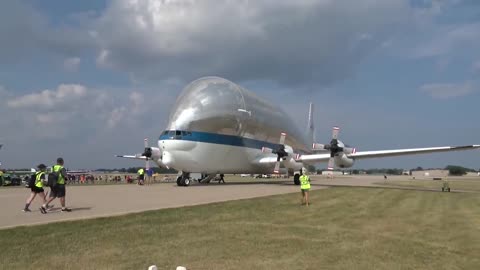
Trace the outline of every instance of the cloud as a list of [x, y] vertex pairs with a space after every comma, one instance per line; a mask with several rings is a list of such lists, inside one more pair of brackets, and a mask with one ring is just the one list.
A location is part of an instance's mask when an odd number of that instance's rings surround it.
[[141, 1], [111, 1], [105, 11], [93, 24], [92, 36], [100, 46], [97, 55], [97, 64], [101, 67], [108, 67], [133, 73], [137, 78], [160, 79], [178, 78], [187, 81], [206, 75], [220, 75], [236, 81], [247, 80], [270, 80], [288, 84], [300, 84], [312, 81], [327, 84], [347, 78], [351, 75], [359, 62], [383, 43], [396, 27], [404, 23], [410, 9], [405, 0], [377, 1], [370, 0], [359, 2], [301, 0], [297, 1], [196, 1], [189, 0], [165, 1], [145, 0]]
[[72, 57], [96, 48], [95, 39], [92, 39], [87, 31], [89, 23], [94, 19], [94, 14], [89, 16], [83, 16], [74, 20], [63, 20], [58, 25], [51, 22], [50, 18], [24, 1], [10, 0], [2, 0], [0, 3], [0, 16], [1, 20], [0, 29], [0, 38], [2, 41], [2, 48], [0, 51], [0, 65], [8, 65], [13, 62], [17, 63], [26, 60], [31, 61], [32, 56], [36, 56], [40, 52], [44, 54]]
[[65, 70], [70, 71], [77, 71], [81, 62], [81, 59], [78, 57], [72, 57], [64, 60], [64, 64], [63, 65], [65, 69]]
[[119, 123], [132, 121], [133, 118], [145, 112], [147, 107], [144, 102], [145, 102], [144, 97], [141, 93], [136, 92], [132, 92], [128, 97], [128, 102], [124, 105], [116, 107], [109, 113], [107, 120], [107, 127], [111, 129], [116, 127]]
[[8, 93], [5, 87], [1, 85], [0, 86], [0, 98], [3, 98], [1, 99], [0, 100], [2, 100], [5, 95], [6, 97]]
[[7, 105], [11, 108], [38, 108], [51, 109], [57, 106], [71, 102], [74, 102], [82, 98], [87, 94], [87, 90], [85, 86], [80, 85], [76, 84], [63, 84], [59, 85], [55, 91], [51, 90], [44, 90], [38, 93], [34, 93], [26, 95], [15, 97], [7, 101]]
[[[126, 126], [135, 124], [136, 117], [140, 116], [148, 111], [146, 106], [152, 106], [152, 103], [146, 101], [143, 94], [135, 91], [123, 92], [115, 95], [108, 91], [100, 90], [77, 84], [61, 84], [54, 90], [48, 89], [24, 95], [17, 96], [10, 94], [6, 104], [13, 116], [23, 119], [23, 124], [26, 129], [44, 127], [48, 130], [39, 131], [36, 135], [40, 137], [67, 136], [69, 132], [63, 132], [74, 127], [80, 127], [84, 128], [91, 127], [100, 128], [105, 126], [111, 129], [116, 128], [120, 123]], [[54, 128], [58, 126], [62, 126], [66, 128]], [[12, 119], [8, 115], [4, 118]]]
[[181, 88], [175, 83], [158, 83], [151, 87], [139, 87], [134, 90], [126, 88], [101, 88], [78, 84], [61, 84], [51, 90], [33, 90], [28, 93], [19, 93], [16, 89], [0, 88], [0, 127], [9, 127], [2, 129], [1, 136], [8, 145], [8, 149], [22, 149], [28, 154], [20, 155], [16, 151], [8, 152], [3, 152], [2, 156], [7, 157], [2, 160], [6, 166], [28, 166], [54, 159], [60, 155], [68, 160], [68, 166], [74, 166], [78, 168], [97, 168], [101, 166], [133, 166], [133, 163], [113, 158], [113, 154], [130, 153], [136, 153], [143, 150], [143, 138], [149, 137], [153, 139], [159, 135], [168, 120], [168, 114], [175, 101], [175, 97], [171, 95], [159, 95], [158, 89], [169, 91]]
[[480, 60], [478, 60], [472, 63], [472, 71], [475, 73], [480, 74]]
[[475, 91], [474, 84], [469, 81], [462, 83], [435, 83], [422, 85], [419, 89], [422, 92], [428, 93], [432, 97], [438, 99], [446, 99], [458, 97], [463, 96], [470, 94]]
[[424, 41], [420, 43], [420, 45], [414, 49], [413, 56], [417, 58], [438, 56], [447, 54], [458, 48], [475, 48], [480, 46], [480, 28], [480, 23], [471, 23], [467, 24], [455, 25], [453, 26], [449, 25], [437, 28], [432, 34], [427, 33]]

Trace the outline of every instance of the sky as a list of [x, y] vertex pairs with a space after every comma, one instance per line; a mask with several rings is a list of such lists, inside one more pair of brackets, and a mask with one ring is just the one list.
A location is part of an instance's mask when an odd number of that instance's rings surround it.
[[[203, 76], [214, 75], [226, 78], [254, 92], [285, 110], [303, 129], [307, 125], [308, 102], [315, 102], [316, 139], [321, 143], [329, 142], [333, 125], [341, 126], [340, 139], [360, 150], [373, 150], [452, 145], [480, 144], [480, 105], [480, 2], [475, 0], [361, 0], [342, 1], [328, 0], [217, 0], [111, 0], [107, 1], [93, 0], [72, 1], [54, 0], [1, 0], [0, 6], [0, 141], [4, 146], [0, 153], [3, 168], [28, 168], [41, 163], [52, 163], [60, 155], [71, 169], [117, 168], [142, 165], [139, 161], [115, 159], [112, 155], [138, 153], [143, 150], [143, 137], [154, 143], [166, 125], [176, 97], [189, 82]], [[400, 168], [427, 167], [444, 167], [450, 163], [480, 169], [480, 151], [471, 151], [357, 161], [355, 168], [394, 167]]]

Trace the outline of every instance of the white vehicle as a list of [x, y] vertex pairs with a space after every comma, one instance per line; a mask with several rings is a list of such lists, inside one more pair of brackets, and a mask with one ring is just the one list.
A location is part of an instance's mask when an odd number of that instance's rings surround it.
[[177, 179], [178, 186], [188, 186], [191, 181], [190, 173], [202, 173], [206, 177], [217, 174], [265, 174], [280, 173], [294, 175], [294, 184], [299, 184], [299, 171], [307, 165], [322, 162], [328, 163], [328, 169], [351, 167], [358, 159], [476, 149], [479, 145], [452, 146], [406, 149], [370, 151], [359, 151], [346, 145], [338, 139], [339, 127], [333, 127], [332, 140], [327, 144], [319, 144], [313, 141], [314, 128], [313, 121], [313, 105], [310, 104], [307, 130], [301, 131], [283, 110], [258, 97], [253, 93], [225, 79], [217, 77], [205, 77], [192, 82], [183, 91], [178, 98], [169, 119], [169, 123], [158, 139], [158, 147], [149, 147], [146, 138], [144, 153], [135, 155], [123, 155], [118, 157], [147, 160], [152, 160], [162, 167], [173, 168], [181, 172]]

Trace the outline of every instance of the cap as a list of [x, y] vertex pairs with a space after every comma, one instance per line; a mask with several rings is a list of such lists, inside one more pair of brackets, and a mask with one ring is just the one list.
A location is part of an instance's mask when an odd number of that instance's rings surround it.
[[36, 167], [39, 169], [46, 169], [46, 165], [42, 164], [40, 164]]

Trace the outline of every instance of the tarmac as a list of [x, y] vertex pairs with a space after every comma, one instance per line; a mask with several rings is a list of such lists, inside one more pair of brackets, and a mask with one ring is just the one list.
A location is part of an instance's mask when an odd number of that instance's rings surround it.
[[[299, 187], [294, 185], [292, 180], [271, 182], [263, 181], [259, 183], [252, 180], [251, 183], [228, 183], [228, 177], [225, 184], [213, 184], [202, 185], [195, 183], [188, 187], [179, 187], [174, 183], [160, 183], [144, 186], [133, 184], [119, 184], [71, 186], [66, 186], [66, 201], [67, 207], [71, 208], [72, 212], [65, 213], [60, 211], [60, 201], [57, 199], [52, 202], [54, 208], [46, 214], [42, 214], [39, 210], [42, 200], [37, 196], [30, 206], [31, 212], [26, 213], [22, 211], [31, 190], [23, 187], [12, 187], [0, 188], [0, 204], [3, 208], [0, 212], [0, 229], [25, 225], [32, 225], [43, 224], [51, 222], [73, 220], [120, 215], [151, 210], [188, 206], [233, 200], [244, 199], [297, 192], [299, 192]], [[326, 187], [315, 187], [312, 189], [318, 189]]]
[[[227, 184], [220, 184], [212, 183], [207, 185], [195, 183], [188, 187], [179, 187], [173, 182], [139, 186], [135, 184], [79, 185], [67, 186], [67, 207], [71, 208], [72, 212], [66, 213], [60, 212], [60, 203], [58, 198], [51, 203], [56, 206], [46, 214], [41, 214], [39, 210], [41, 199], [36, 197], [30, 207], [32, 211], [27, 213], [21, 211], [30, 192], [28, 188], [18, 187], [8, 187], [0, 189], [0, 204], [3, 208], [0, 212], [0, 229], [26, 225], [34, 225], [60, 221], [75, 220], [120, 215], [151, 210], [189, 206], [234, 200], [245, 199], [281, 194], [299, 192], [299, 187], [294, 185], [292, 179], [278, 180], [249, 180], [238, 182], [228, 182], [228, 177], [226, 177]], [[383, 177], [355, 177], [351, 176], [331, 179], [320, 177], [312, 177], [312, 189], [320, 189], [335, 186], [350, 186], [384, 188], [388, 188], [377, 183], [383, 181]]]

